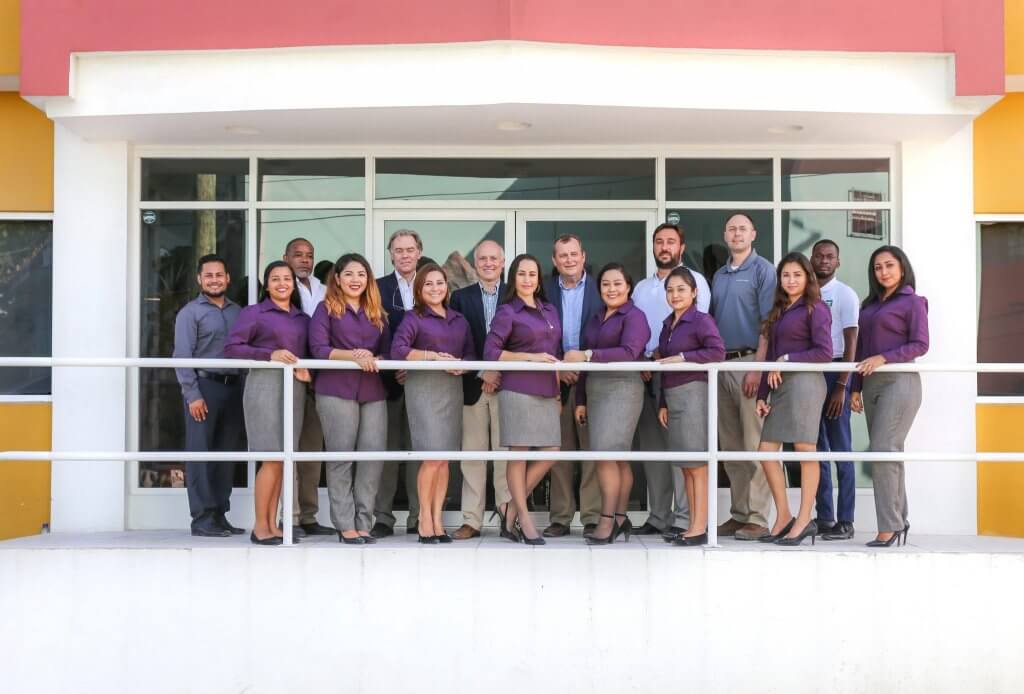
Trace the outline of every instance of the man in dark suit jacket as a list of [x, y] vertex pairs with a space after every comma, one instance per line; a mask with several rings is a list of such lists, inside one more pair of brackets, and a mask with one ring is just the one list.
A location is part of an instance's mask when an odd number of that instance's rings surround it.
[[[416, 231], [401, 229], [394, 232], [388, 241], [388, 249], [395, 272], [378, 278], [377, 285], [393, 336], [407, 311], [412, 309], [414, 303], [413, 288], [417, 265], [422, 253], [422, 242]], [[409, 502], [409, 513], [405, 533], [416, 533], [419, 507], [416, 480], [419, 462], [396, 463], [385, 462], [375, 503], [375, 523], [371, 531], [372, 537], [380, 538], [394, 534], [395, 517], [393, 511], [394, 500], [397, 489], [400, 464], [405, 466], [405, 485]], [[388, 450], [410, 450], [410, 438], [402, 384], [404, 373], [388, 371], [381, 373], [388, 393]]]
[[[578, 237], [570, 234], [561, 236], [554, 241], [552, 259], [557, 273], [545, 281], [545, 292], [548, 300], [556, 306], [563, 328], [562, 351], [580, 349], [580, 337], [584, 324], [604, 309], [595, 278], [586, 272], [586, 254]], [[543, 534], [547, 537], [560, 537], [568, 534], [576, 509], [574, 474], [574, 462], [563, 461], [555, 464], [551, 471], [551, 491], [550, 524]], [[560, 373], [562, 403], [561, 426], [563, 451], [586, 449], [589, 445], [586, 429], [578, 425], [574, 417], [575, 388], [579, 372], [564, 372]], [[599, 519], [601, 499], [593, 461], [581, 462], [580, 499], [581, 520], [587, 532], [596, 526]]]
[[[474, 249], [473, 260], [478, 282], [454, 292], [451, 298], [451, 307], [464, 315], [470, 326], [477, 357], [482, 357], [484, 342], [495, 312], [506, 290], [506, 284], [500, 280], [505, 260], [501, 246], [494, 241], [484, 240]], [[463, 376], [464, 405], [462, 450], [501, 450], [498, 419], [498, 392], [501, 380], [500, 371], [470, 372]], [[486, 498], [487, 461], [462, 461], [461, 468], [463, 477], [462, 500], [463, 525], [452, 535], [456, 541], [480, 537]], [[495, 504], [499, 506], [510, 501], [504, 461], [495, 461], [493, 476]]]

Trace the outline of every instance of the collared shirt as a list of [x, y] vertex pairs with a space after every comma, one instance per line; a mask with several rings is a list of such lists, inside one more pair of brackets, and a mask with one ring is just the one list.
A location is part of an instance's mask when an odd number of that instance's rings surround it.
[[[376, 356], [386, 358], [390, 352], [391, 336], [387, 320], [380, 329], [370, 321], [361, 307], [356, 312], [347, 306], [344, 313], [338, 317], [330, 316], [325, 303], [321, 303], [315, 311], [309, 327], [309, 347], [313, 358], [327, 360], [334, 349], [345, 350], [366, 349]], [[314, 389], [316, 393], [362, 402], [386, 400], [387, 394], [380, 373], [357, 370], [322, 370], [314, 373]]]
[[407, 313], [395, 334], [390, 351], [390, 358], [394, 360], [405, 360], [413, 349], [448, 353], [459, 359], [476, 360], [476, 355], [469, 324], [462, 314], [449, 307], [443, 317], [428, 307], [424, 307], [422, 316], [417, 309]]
[[[621, 361], [636, 361], [641, 358], [649, 338], [650, 332], [645, 315], [629, 300], [608, 316], [604, 310], [591, 318], [584, 327], [581, 339], [581, 348], [593, 350], [591, 358], [592, 362], [607, 363]], [[576, 404], [587, 404], [586, 392], [587, 372], [580, 373], [579, 383], [576, 389]]]
[[308, 316], [312, 316], [318, 304], [324, 300], [326, 292], [326, 287], [314, 276], [311, 273], [308, 279], [310, 286], [308, 290], [302, 281], [296, 278], [296, 282], [299, 292], [303, 311]]
[[564, 351], [577, 350], [580, 346], [580, 336], [582, 328], [583, 315], [582, 315], [585, 296], [585, 288], [587, 277], [585, 271], [573, 288], [566, 287], [561, 276], [558, 277], [558, 285], [560, 289], [562, 310], [562, 347]]
[[[173, 358], [223, 358], [226, 339], [242, 309], [235, 303], [225, 297], [223, 307], [219, 307], [204, 294], [200, 294], [181, 309], [176, 317], [175, 324]], [[175, 372], [186, 402], [191, 403], [204, 397], [199, 388], [196, 370], [191, 368], [177, 368]], [[238, 369], [207, 369], [212, 372], [227, 374], [238, 374]]]
[[256, 304], [245, 307], [234, 324], [228, 336], [224, 351], [224, 357], [269, 361], [273, 352], [279, 349], [287, 349], [298, 358], [304, 358], [307, 354], [307, 341], [309, 317], [294, 305], [289, 306], [289, 310], [285, 311], [277, 307], [271, 299], [267, 298]]
[[820, 287], [822, 301], [830, 308], [832, 317], [831, 332], [833, 347], [833, 358], [840, 358], [844, 356], [845, 346], [844, 330], [858, 326], [859, 314], [859, 301], [854, 289], [834, 278]]
[[[793, 362], [823, 363], [832, 361], [831, 324], [831, 311], [822, 301], [815, 302], [809, 312], [804, 299], [802, 297], [785, 309], [771, 328], [768, 338], [768, 347], [765, 361], [776, 361], [784, 355], [788, 355], [788, 361]], [[757, 399], [766, 399], [770, 389], [767, 382], [767, 372], [762, 372]]]
[[498, 284], [495, 285], [493, 292], [488, 292], [482, 283], [478, 283], [480, 289], [483, 307], [485, 323], [485, 332], [489, 331], [493, 319], [496, 312], [499, 300], [498, 291]]
[[[916, 294], [911, 286], [905, 286], [887, 300], [870, 304], [861, 310], [860, 318], [856, 360], [860, 361], [872, 356], [881, 355], [890, 363], [900, 363], [911, 362], [927, 353], [929, 347], [928, 300]], [[862, 378], [860, 374], [854, 373], [851, 389], [856, 393], [862, 389]]]
[[402, 305], [405, 311], [411, 311], [414, 306], [414, 299], [413, 284], [407, 281], [402, 275], [395, 271], [395, 275], [399, 292], [402, 300]]
[[[681, 354], [685, 362], [702, 363], [719, 362], [724, 360], [725, 350], [724, 343], [712, 317], [692, 305], [676, 320], [673, 312], [662, 323], [658, 341], [659, 355], [664, 358]], [[664, 395], [666, 389], [694, 382], [708, 382], [707, 372], [688, 371], [684, 372], [665, 371], [661, 373], [661, 406], [666, 407]]]
[[[633, 291], [632, 300], [636, 305], [646, 316], [651, 335], [645, 349], [645, 354], [650, 357], [657, 348], [659, 336], [664, 319], [672, 313], [672, 307], [668, 304], [664, 283], [666, 279], [660, 278], [656, 273], [637, 284]], [[696, 304], [698, 310], [705, 313], [709, 311], [712, 294], [707, 281], [702, 274], [694, 270], [690, 270], [697, 286], [697, 293]]]
[[766, 320], [772, 308], [777, 280], [775, 270], [770, 262], [760, 257], [752, 248], [750, 254], [739, 267], [733, 268], [728, 262], [715, 273], [712, 283], [712, 300], [710, 312], [714, 318], [728, 350], [757, 349], [762, 323]]
[[[484, 361], [498, 361], [503, 351], [515, 352], [546, 353], [557, 357], [561, 355], [561, 327], [556, 307], [550, 303], [537, 301], [537, 308], [530, 308], [517, 296], [498, 307], [484, 346]], [[556, 397], [561, 393], [556, 371], [508, 371], [502, 373], [501, 389], [529, 395]]]

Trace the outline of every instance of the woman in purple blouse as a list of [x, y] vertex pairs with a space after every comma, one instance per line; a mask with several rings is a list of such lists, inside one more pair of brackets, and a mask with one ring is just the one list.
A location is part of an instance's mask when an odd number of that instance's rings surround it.
[[[909, 260], [903, 251], [895, 246], [882, 246], [873, 253], [869, 262], [869, 294], [862, 304], [856, 356], [859, 363], [852, 382], [851, 409], [866, 414], [870, 442], [869, 451], [878, 452], [904, 451], [904, 442], [923, 399], [919, 373], [876, 373], [877, 368], [887, 363], [906, 363], [926, 354], [929, 348], [928, 301], [915, 293], [915, 276]], [[904, 462], [879, 462], [873, 464], [872, 482], [874, 487], [878, 534], [867, 546], [888, 547], [906, 540], [909, 528]]]
[[[225, 357], [293, 363], [307, 355], [307, 335], [309, 319], [302, 310], [293, 272], [284, 261], [276, 261], [268, 264], [263, 277], [263, 287], [259, 303], [243, 308], [226, 341], [224, 353]], [[283, 384], [280, 369], [250, 369], [242, 396], [249, 451], [278, 451], [283, 449]], [[254, 492], [255, 520], [250, 539], [254, 544], [281, 545], [283, 535], [276, 520], [282, 485], [283, 461], [263, 461], [256, 475]], [[293, 384], [293, 446], [297, 448], [302, 425], [305, 399], [305, 388], [311, 377], [306, 369], [296, 369]]]
[[[767, 341], [766, 361], [825, 363], [832, 361], [831, 310], [821, 299], [816, 276], [808, 260], [802, 253], [794, 252], [784, 257], [778, 267], [774, 305], [762, 329], [762, 339]], [[771, 372], [762, 374], [756, 405], [759, 416], [765, 417], [759, 452], [776, 452], [782, 449], [782, 443], [792, 443], [796, 452], [816, 452], [821, 410], [828, 390], [822, 372]], [[771, 532], [759, 540], [784, 545], [799, 545], [809, 535], [813, 541], [819, 529], [811, 516], [819, 484], [820, 470], [819, 461], [801, 461], [801, 495], [798, 515], [794, 518], [789, 508], [783, 466], [777, 461], [763, 461], [762, 465], [776, 506], [776, 520]]]
[[[414, 309], [406, 314], [395, 335], [391, 351], [392, 360], [434, 361], [475, 360], [476, 354], [468, 322], [461, 314], [449, 307], [450, 292], [446, 272], [431, 261], [418, 269], [413, 285]], [[412, 370], [407, 373], [405, 383], [405, 397], [413, 449], [420, 451], [450, 451], [462, 449], [462, 369], [447, 369], [443, 371]], [[442, 514], [449, 478], [449, 460], [424, 460], [419, 468], [417, 479], [419, 506], [418, 528], [419, 542], [426, 544], [451, 543], [453, 539], [444, 531]]]
[[[606, 311], [592, 317], [583, 327], [580, 339], [581, 350], [568, 351], [563, 359], [568, 362], [595, 362], [638, 361], [642, 356], [651, 333], [645, 315], [629, 298], [633, 288], [633, 281], [623, 265], [609, 262], [597, 275], [597, 283]], [[631, 451], [634, 436], [643, 405], [644, 385], [639, 372], [603, 372], [582, 372], [576, 391], [575, 417], [579, 424], [588, 426], [590, 450]], [[596, 462], [596, 471], [602, 498], [601, 519], [592, 533], [584, 537], [588, 545], [612, 544], [623, 533], [628, 543], [632, 527], [626, 513], [633, 482], [632, 468], [629, 462], [609, 460]], [[621, 523], [615, 521], [617, 516], [623, 519]]]
[[[672, 270], [665, 280], [666, 300], [673, 310], [663, 323], [659, 340], [658, 355], [660, 363], [704, 363], [723, 361], [725, 354], [724, 342], [712, 317], [698, 310], [696, 305], [697, 285], [692, 273], [681, 266]], [[662, 372], [659, 421], [668, 431], [669, 450], [677, 451], [706, 451], [708, 447], [708, 375], [702, 371], [671, 372]], [[707, 543], [707, 519], [708, 471], [706, 462], [681, 462], [684, 485], [690, 512], [690, 522], [687, 530], [674, 536], [666, 534], [665, 539], [679, 546], [699, 546]]]
[[[547, 302], [543, 288], [540, 265], [535, 257], [524, 254], [516, 257], [510, 268], [510, 280], [502, 303], [497, 309], [484, 345], [484, 359], [488, 361], [530, 361], [548, 363], [557, 363], [561, 345], [562, 329], [556, 307]], [[561, 443], [559, 382], [556, 371], [503, 371], [499, 402], [500, 445], [519, 451], [534, 449], [557, 452]], [[513, 506], [497, 509], [502, 522], [501, 536], [532, 545], [544, 545], [545, 541], [536, 528], [527, 510], [527, 496], [554, 465], [554, 461], [508, 461], [506, 471]], [[518, 518], [521, 534], [512, 526]]]
[[[360, 370], [321, 370], [315, 374], [316, 407], [324, 434], [326, 450], [336, 452], [363, 451], [382, 451], [387, 449], [387, 422], [386, 391], [375, 360], [388, 355], [391, 339], [387, 318], [372, 270], [367, 260], [359, 254], [347, 254], [340, 257], [329, 274], [325, 299], [316, 307], [310, 323], [309, 344], [312, 355], [316, 359], [349, 361], [357, 363]], [[325, 464], [332, 523], [338, 532], [340, 542], [353, 545], [371, 544], [376, 542], [369, 532], [373, 522], [374, 505], [384, 463], [380, 461], [333, 461]]]

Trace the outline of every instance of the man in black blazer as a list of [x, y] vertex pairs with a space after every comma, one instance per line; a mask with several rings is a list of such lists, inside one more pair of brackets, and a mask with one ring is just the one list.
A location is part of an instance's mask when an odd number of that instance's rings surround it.
[[[502, 247], [494, 241], [484, 240], [477, 245], [473, 253], [473, 261], [478, 281], [453, 293], [451, 299], [452, 308], [465, 316], [470, 326], [476, 354], [482, 358], [484, 342], [492, 320], [507, 287], [501, 280], [505, 259]], [[502, 373], [495, 371], [466, 373], [463, 377], [464, 404], [462, 449], [467, 451], [484, 450], [503, 450], [500, 445], [498, 410], [498, 394]], [[486, 496], [487, 461], [461, 461], [461, 471], [463, 476], [462, 499], [463, 525], [452, 535], [456, 541], [480, 537]], [[511, 499], [508, 488], [505, 461], [494, 461], [493, 482], [496, 507]]]
[[[406, 312], [414, 308], [413, 287], [418, 262], [422, 254], [422, 242], [416, 231], [402, 228], [394, 232], [388, 241], [388, 249], [395, 271], [376, 280], [383, 306], [387, 314], [390, 329], [393, 336]], [[375, 523], [371, 531], [372, 537], [380, 538], [394, 534], [395, 517], [393, 511], [394, 500], [397, 489], [400, 464], [405, 466], [405, 485], [409, 502], [409, 513], [405, 533], [415, 533], [418, 519], [418, 498], [416, 480], [419, 466], [418, 462], [397, 463], [385, 462], [375, 503]], [[388, 396], [388, 451], [410, 450], [409, 426], [405, 406], [402, 372], [387, 371], [382, 373]]]
[[[557, 274], [545, 280], [545, 292], [548, 299], [558, 310], [563, 330], [562, 351], [579, 349], [583, 325], [604, 309], [595, 278], [586, 273], [586, 255], [578, 236], [567, 234], [556, 239], [553, 246], [552, 258]], [[547, 537], [560, 537], [568, 534], [576, 509], [574, 474], [574, 462], [564, 461], [555, 464], [551, 470], [551, 491], [550, 524], [542, 533]], [[561, 415], [562, 451], [588, 449], [587, 430], [576, 422], [574, 417], [575, 389], [579, 373], [562, 371], [558, 374], [562, 383], [561, 396], [563, 406]], [[586, 532], [595, 528], [600, 516], [601, 498], [593, 461], [581, 462], [580, 497], [581, 520]]]

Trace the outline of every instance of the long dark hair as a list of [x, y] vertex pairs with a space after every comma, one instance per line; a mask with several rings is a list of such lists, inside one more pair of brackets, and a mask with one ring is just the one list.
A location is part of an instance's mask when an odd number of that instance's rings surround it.
[[443, 268], [439, 266], [436, 262], [431, 261], [418, 267], [414, 281], [413, 287], [414, 301], [414, 309], [418, 315], [423, 316], [426, 309], [426, 304], [422, 299], [422, 294], [428, 273], [438, 272], [444, 277], [448, 290], [445, 297], [442, 302], [443, 306], [448, 307], [451, 294], [451, 289], [447, 274]]
[[548, 301], [544, 288], [542, 271], [542, 267], [537, 258], [529, 254], [519, 254], [513, 261], [510, 267], [505, 293], [500, 303], [506, 303], [511, 301], [517, 297], [516, 284], [516, 275], [521, 264], [526, 261], [531, 261], [535, 263], [538, 273], [538, 280], [537, 287], [534, 293], [534, 299], [547, 303]]
[[781, 277], [783, 269], [787, 264], [797, 264], [804, 272], [807, 278], [803, 296], [808, 315], [812, 312], [815, 304], [820, 301], [820, 288], [812, 267], [806, 256], [799, 252], [792, 252], [783, 257], [777, 267], [777, 281], [773, 306], [767, 318], [762, 325], [762, 335], [768, 336], [774, 323], [778, 320], [790, 303], [789, 297], [782, 286]]
[[301, 299], [298, 288], [298, 280], [292, 268], [283, 260], [276, 260], [267, 265], [263, 274], [263, 279], [258, 300], [261, 302], [269, 298], [268, 283], [271, 272], [277, 268], [284, 267], [290, 271], [293, 281], [293, 289], [289, 299], [290, 304], [295, 307], [300, 311], [302, 310]]
[[894, 293], [898, 292], [906, 285], [916, 290], [916, 281], [914, 272], [909, 259], [902, 249], [894, 245], [884, 245], [873, 251], [868, 264], [868, 273], [869, 291], [862, 304], [862, 308], [872, 303], [881, 302], [886, 292], [875, 276], [874, 267], [876, 257], [882, 253], [891, 253], [901, 266], [901, 280]]

